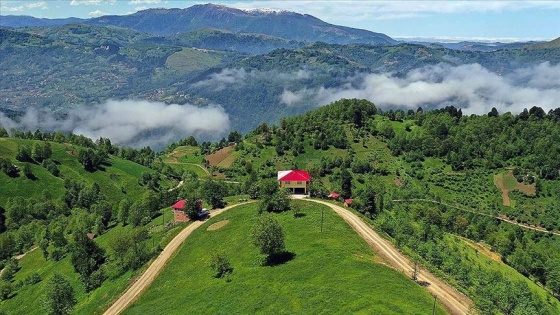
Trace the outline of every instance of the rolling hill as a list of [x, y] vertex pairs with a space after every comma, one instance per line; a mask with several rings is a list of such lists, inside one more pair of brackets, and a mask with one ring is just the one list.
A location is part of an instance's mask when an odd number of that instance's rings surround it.
[[[422, 314], [433, 311], [433, 299], [428, 293], [405, 276], [386, 266], [376, 262], [376, 256], [365, 242], [336, 214], [319, 206], [300, 202], [302, 216], [296, 218], [288, 213], [275, 215], [281, 223], [286, 234], [286, 248], [295, 257], [285, 263], [270, 267], [258, 265], [258, 250], [250, 244], [250, 231], [257, 214], [257, 205], [243, 206], [210, 220], [193, 233], [151, 286], [124, 314], [175, 314], [205, 312], [220, 314], [243, 313], [288, 313], [293, 314], [334, 313]], [[212, 252], [222, 252], [230, 258], [234, 270], [228, 283], [223, 279], [214, 278], [212, 269], [207, 266]], [[208, 227], [225, 220], [227, 224], [216, 230]], [[323, 209], [325, 228], [322, 233], [319, 228]], [[438, 304], [435, 314], [445, 314]], [[179, 286], [184, 294], [174, 294]], [[395, 298], [387, 299], [388, 295]]]

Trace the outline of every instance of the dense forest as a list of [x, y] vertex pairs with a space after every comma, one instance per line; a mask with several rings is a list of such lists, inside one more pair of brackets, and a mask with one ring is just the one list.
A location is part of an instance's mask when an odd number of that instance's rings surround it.
[[[463, 115], [461, 109], [450, 106], [437, 110], [382, 110], [366, 100], [344, 99], [302, 115], [282, 119], [278, 125], [262, 124], [246, 135], [233, 131], [219, 142], [198, 142], [193, 136], [173, 143], [163, 151], [155, 152], [151, 148], [135, 149], [113, 145], [109, 139], [92, 140], [80, 135], [0, 129], [0, 137], [12, 145], [1, 150], [2, 183], [25, 182], [29, 190], [2, 197], [1, 212], [0, 257], [5, 270], [2, 275], [2, 298], [7, 300], [39, 279], [35, 276], [27, 281], [13, 282], [20, 267], [13, 256], [38, 246], [46, 260], [57, 261], [68, 259], [72, 263], [86, 259], [91, 262], [88, 266], [73, 265], [84, 292], [94, 291], [109, 279], [116, 279], [128, 270], [136, 270], [158, 251], [147, 244], [151, 234], [149, 227], [162, 213], [161, 209], [181, 198], [201, 200], [210, 207], [222, 207], [227, 199], [262, 198], [267, 209], [285, 208], [283, 197], [270, 188], [279, 169], [306, 169], [312, 176], [310, 191], [312, 197], [325, 198], [335, 190], [345, 199], [352, 199], [352, 207], [416, 261], [444, 277], [473, 299], [482, 314], [553, 314], [557, 312], [560, 287], [560, 240], [551, 232], [560, 230], [560, 191], [559, 172], [560, 108], [546, 112], [537, 106], [517, 114], [501, 113], [494, 109], [484, 115]], [[86, 233], [104, 235], [127, 226], [133, 227], [120, 242], [112, 241], [102, 246], [86, 237]], [[497, 180], [509, 176], [513, 186], [525, 188], [506, 192], [512, 204], [504, 204]], [[233, 163], [229, 165], [211, 165], [211, 155], [229, 148]], [[469, 242], [485, 245], [501, 259], [492, 265], [478, 249], [474, 251]], [[115, 168], [126, 162], [127, 169], [138, 168], [127, 184]], [[46, 177], [56, 188], [43, 191], [29, 188], [45, 182]], [[188, 164], [207, 169], [209, 175], [198, 172]], [[517, 270], [517, 277], [505, 271], [507, 265]], [[113, 187], [95, 176], [105, 176]], [[179, 152], [187, 152], [185, 156], [173, 157]], [[180, 180], [183, 184], [172, 190]]]

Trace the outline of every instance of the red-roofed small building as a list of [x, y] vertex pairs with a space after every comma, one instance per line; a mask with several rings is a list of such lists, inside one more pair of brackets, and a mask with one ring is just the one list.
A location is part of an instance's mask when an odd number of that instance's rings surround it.
[[[182, 199], [177, 202], [171, 206], [173, 210], [174, 218], [175, 222], [185, 222], [190, 221], [190, 219], [186, 214], [184, 210], [188, 203], [188, 201], [184, 199]], [[202, 201], [198, 200], [196, 204], [197, 208], [200, 210], [202, 207]]]
[[344, 206], [349, 207], [350, 207], [352, 203], [352, 199], [345, 199], [344, 204]]
[[331, 199], [338, 200], [340, 198], [340, 194], [336, 192], [331, 192], [328, 196], [328, 198], [333, 198]]
[[308, 193], [311, 177], [306, 171], [302, 170], [287, 170], [283, 171], [278, 171], [278, 179], [280, 187], [289, 189], [295, 194], [302, 193], [306, 195]]

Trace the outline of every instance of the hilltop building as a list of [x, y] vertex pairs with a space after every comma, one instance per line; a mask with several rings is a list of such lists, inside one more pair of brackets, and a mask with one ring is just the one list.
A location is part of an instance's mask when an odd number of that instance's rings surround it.
[[278, 171], [278, 180], [280, 187], [289, 189], [294, 194], [308, 194], [311, 177], [306, 171], [302, 170], [285, 170], [281, 171]]

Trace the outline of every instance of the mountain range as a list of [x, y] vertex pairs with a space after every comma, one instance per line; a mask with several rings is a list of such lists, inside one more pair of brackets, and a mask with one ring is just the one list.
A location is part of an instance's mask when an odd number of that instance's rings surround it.
[[[400, 84], [413, 73], [434, 72], [435, 77], [426, 77], [430, 84], [441, 84], [453, 67], [468, 67], [460, 71], [470, 72], [473, 64], [483, 77], [494, 72], [494, 79], [522, 74], [519, 69], [533, 68], [545, 63], [551, 67], [560, 63], [560, 51], [554, 41], [546, 44], [493, 46], [462, 43], [450, 48], [428, 43], [421, 44], [399, 43], [382, 34], [332, 25], [308, 15], [284, 11], [240, 10], [218, 5], [198, 5], [185, 9], [151, 9], [124, 16], [110, 16], [81, 20], [69, 19], [49, 20], [26, 17], [2, 17], [0, 32], [0, 95], [0, 110], [10, 117], [22, 116], [29, 108], [58, 113], [63, 116], [74, 108], [91, 108], [110, 100], [143, 100], [173, 104], [191, 104], [199, 107], [220, 106], [230, 118], [230, 128], [246, 133], [262, 122], [277, 123], [281, 117], [298, 114], [333, 101], [338, 97], [367, 97], [374, 101], [368, 90], [372, 76]], [[439, 99], [416, 102], [421, 106], [431, 108], [443, 105]], [[456, 96], [452, 103], [460, 107], [470, 100]], [[527, 81], [527, 77], [519, 77], [518, 81]], [[508, 81], [499, 84], [512, 84]]]
[[52, 26], [78, 22], [85, 24], [100, 26], [114, 26], [127, 28], [155, 35], [174, 35], [209, 27], [237, 33], [258, 33], [291, 40], [311, 42], [319, 41], [342, 44], [352, 43], [389, 44], [396, 43], [396, 41], [384, 34], [364, 30], [329, 24], [310, 15], [286, 11], [248, 10], [242, 10], [220, 5], [206, 4], [197, 5], [184, 9], [148, 9], [128, 15], [109, 15], [96, 18], [79, 20], [75, 19], [60, 19], [54, 20], [38, 19], [30, 17], [2, 16], [0, 26], [11, 27], [36, 26]]

